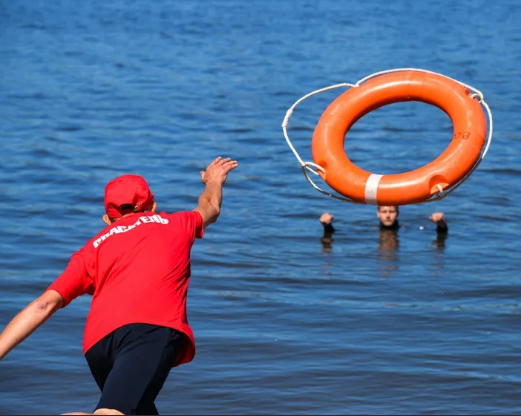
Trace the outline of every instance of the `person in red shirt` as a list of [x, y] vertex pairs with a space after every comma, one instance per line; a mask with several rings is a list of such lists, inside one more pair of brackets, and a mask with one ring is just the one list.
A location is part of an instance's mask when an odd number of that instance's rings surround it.
[[190, 279], [190, 252], [195, 239], [203, 237], [204, 229], [218, 219], [222, 202], [222, 189], [229, 172], [237, 167], [237, 161], [218, 157], [200, 174], [205, 187], [194, 211], [173, 213], [156, 212], [157, 205], [145, 179], [136, 175], [123, 175], [108, 183], [105, 190], [105, 214], [102, 219], [108, 226], [73, 254], [66, 269], [43, 294], [24, 309], [11, 321], [0, 335], [0, 361], [60, 308], [66, 306], [77, 297], [88, 293], [93, 297], [84, 332], [83, 349], [90, 369], [102, 393], [94, 414], [158, 414], [154, 402], [172, 368], [191, 361], [195, 354], [194, 335], [188, 323], [186, 310], [187, 292]]

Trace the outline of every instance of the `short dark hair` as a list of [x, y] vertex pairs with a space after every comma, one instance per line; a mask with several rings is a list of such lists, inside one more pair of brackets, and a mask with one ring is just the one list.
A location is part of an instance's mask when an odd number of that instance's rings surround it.
[[[395, 208], [397, 213], [399, 213], [399, 206], [391, 206]], [[381, 206], [377, 206], [377, 211], [380, 211]]]

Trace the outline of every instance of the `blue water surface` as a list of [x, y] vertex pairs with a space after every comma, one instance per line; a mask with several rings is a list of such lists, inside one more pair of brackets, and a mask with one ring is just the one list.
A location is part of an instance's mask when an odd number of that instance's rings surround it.
[[[222, 216], [194, 246], [188, 314], [199, 346], [194, 362], [173, 370], [156, 402], [161, 413], [171, 414], [521, 414], [520, 389], [520, 187], [521, 137], [519, 71], [521, 66], [520, 3], [514, 0], [461, 2], [367, 1], [208, 0], [178, 1], [112, 0], [108, 1], [19, 0], [0, 3], [0, 330], [63, 271], [71, 254], [102, 228], [103, 190], [107, 181], [126, 172], [146, 176], [162, 210], [192, 210], [202, 189], [198, 172], [217, 156], [231, 156], [240, 162], [226, 184]], [[494, 116], [494, 141], [484, 161], [468, 181], [442, 202], [401, 207], [399, 241], [380, 241], [374, 207], [348, 204], [323, 196], [308, 185], [279, 127], [287, 109], [305, 93], [340, 82], [354, 82], [377, 71], [404, 67], [422, 68], [444, 74], [482, 90]], [[92, 411], [100, 395], [81, 352], [82, 331], [90, 300], [84, 296], [62, 310], [0, 363], [0, 413], [5, 414], [54, 414], [75, 410]], [[404, 172], [425, 165], [443, 151], [452, 139], [451, 121], [440, 109], [419, 103], [400, 103], [379, 109], [357, 122], [346, 138], [346, 152], [361, 168], [378, 173]], [[310, 139], [322, 111], [341, 91], [335, 90], [311, 98], [298, 107], [289, 125], [290, 138], [304, 160], [311, 160]], [[319, 216], [326, 211], [334, 213], [337, 231], [332, 246], [322, 246]], [[428, 216], [437, 210], [445, 213], [450, 230], [447, 240], [439, 240]]]

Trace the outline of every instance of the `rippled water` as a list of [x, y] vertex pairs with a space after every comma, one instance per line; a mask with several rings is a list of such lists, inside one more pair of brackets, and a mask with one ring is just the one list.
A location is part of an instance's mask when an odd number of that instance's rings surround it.
[[[520, 414], [519, 391], [520, 320], [519, 191], [521, 153], [519, 69], [521, 65], [520, 5], [513, 0], [500, 2], [376, 2], [211, 0], [184, 2], [125, 0], [79, 2], [20, 0], [0, 4], [0, 329], [63, 270], [71, 254], [102, 227], [104, 183], [122, 173], [132, 172], [145, 175], [162, 208], [171, 211], [194, 208], [201, 188], [198, 172], [217, 155], [236, 157], [241, 164], [227, 182], [222, 217], [194, 247], [189, 316], [199, 346], [195, 361], [173, 371], [157, 402], [160, 412], [174, 414]], [[494, 114], [494, 141], [485, 161], [468, 181], [443, 202], [402, 207], [398, 246], [379, 239], [374, 207], [350, 205], [324, 197], [308, 185], [279, 128], [288, 106], [307, 92], [339, 82], [354, 82], [373, 72], [398, 67], [417, 67], [443, 73], [482, 90]], [[99, 394], [81, 352], [81, 337], [90, 299], [85, 296], [55, 316], [0, 364], [0, 411], [4, 414], [44, 414], [93, 409]], [[451, 121], [438, 109], [416, 102], [385, 107], [359, 120], [347, 137], [345, 149], [358, 166], [381, 174], [408, 171], [429, 162], [449, 144]], [[311, 98], [299, 107], [290, 122], [290, 136], [305, 160], [310, 160], [310, 136], [322, 112], [338, 91]], [[337, 231], [332, 247], [321, 245], [320, 214], [326, 211], [334, 212]], [[438, 240], [428, 217], [434, 211], [445, 212], [451, 233], [445, 241]]]

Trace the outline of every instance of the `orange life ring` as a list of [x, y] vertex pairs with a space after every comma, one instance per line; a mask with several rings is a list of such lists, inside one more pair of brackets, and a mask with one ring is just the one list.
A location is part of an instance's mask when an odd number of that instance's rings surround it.
[[[347, 91], [337, 98], [323, 113], [314, 131], [312, 142], [312, 155], [314, 162], [324, 168], [324, 172], [318, 171], [321, 176], [334, 190], [356, 202], [385, 206], [413, 204], [427, 200], [442, 190], [450, 188], [463, 179], [477, 163], [486, 141], [487, 129], [487, 121], [480, 103], [466, 87], [456, 81], [438, 74], [414, 71], [404, 71], [381, 75]], [[404, 173], [387, 175], [375, 175], [358, 167], [351, 162], [345, 153], [344, 146], [345, 135], [355, 122], [368, 113], [378, 108], [392, 103], [405, 101], [420, 101], [439, 107], [449, 116], [453, 123], [454, 131], [451, 143], [441, 155], [433, 161], [418, 169]]]

